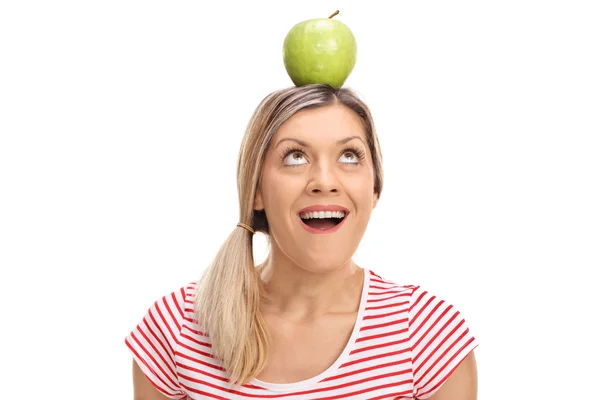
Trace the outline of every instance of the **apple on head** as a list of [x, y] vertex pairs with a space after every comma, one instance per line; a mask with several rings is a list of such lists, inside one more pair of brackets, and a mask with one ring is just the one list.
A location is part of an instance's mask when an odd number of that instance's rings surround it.
[[332, 18], [339, 13], [337, 11], [329, 17], [312, 19], [301, 22], [292, 27], [285, 38], [283, 48], [283, 57], [286, 70], [291, 79], [296, 86], [302, 86], [308, 84], [327, 84], [335, 88], [340, 88], [352, 71], [356, 62], [357, 47], [353, 33], [345, 24]]

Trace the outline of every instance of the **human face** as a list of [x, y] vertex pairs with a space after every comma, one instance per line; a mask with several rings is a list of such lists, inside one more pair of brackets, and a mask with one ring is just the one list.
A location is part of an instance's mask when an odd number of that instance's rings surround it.
[[[318, 108], [301, 110], [283, 124], [273, 137], [262, 168], [262, 177], [254, 205], [254, 210], [264, 210], [269, 224], [273, 252], [277, 260], [281, 261], [286, 259], [307, 270], [321, 272], [341, 268], [349, 263], [362, 238], [378, 198], [374, 191], [374, 168], [365, 133], [360, 118], [349, 108], [337, 104]], [[346, 215], [336, 228], [318, 233], [310, 232], [299, 216], [301, 210], [313, 205], [339, 206], [347, 210]]]

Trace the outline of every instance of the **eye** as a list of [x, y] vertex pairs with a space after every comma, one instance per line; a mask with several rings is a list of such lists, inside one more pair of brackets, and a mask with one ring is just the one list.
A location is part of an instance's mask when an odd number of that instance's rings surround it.
[[343, 163], [351, 163], [353, 164], [358, 162], [358, 157], [354, 151], [344, 151], [340, 158]]
[[347, 164], [360, 165], [365, 156], [365, 152], [358, 148], [353, 146], [351, 146], [346, 148], [341, 152], [340, 157], [342, 163]]
[[306, 163], [306, 161], [304, 157], [304, 153], [302, 151], [295, 149], [297, 150], [290, 150], [284, 157], [284, 164], [292, 166], [302, 165], [302, 164]]

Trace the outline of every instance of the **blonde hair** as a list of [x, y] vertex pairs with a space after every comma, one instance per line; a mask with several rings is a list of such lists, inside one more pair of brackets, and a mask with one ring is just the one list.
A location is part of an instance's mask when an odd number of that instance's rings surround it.
[[[253, 258], [253, 235], [246, 229], [236, 227], [220, 248], [215, 257], [198, 282], [195, 299], [195, 314], [198, 322], [210, 339], [214, 356], [222, 362], [232, 384], [245, 385], [255, 378], [266, 365], [269, 346], [269, 338], [265, 322], [260, 312], [260, 299], [266, 295]], [[266, 152], [273, 137], [282, 124], [300, 110], [336, 104], [344, 105], [355, 112], [362, 121], [374, 165], [374, 191], [380, 196], [383, 183], [382, 157], [371, 114], [365, 103], [349, 88], [335, 89], [326, 85], [313, 84], [274, 91], [263, 99], [252, 115], [241, 144], [237, 168], [237, 181], [239, 200], [239, 221], [252, 226], [255, 231], [269, 235], [269, 225], [264, 212], [253, 210], [254, 201], [261, 177], [261, 171]]]

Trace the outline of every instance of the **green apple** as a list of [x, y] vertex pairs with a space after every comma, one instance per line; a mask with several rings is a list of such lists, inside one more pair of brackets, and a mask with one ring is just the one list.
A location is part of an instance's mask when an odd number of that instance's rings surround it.
[[300, 86], [313, 83], [327, 84], [335, 88], [340, 88], [352, 71], [356, 63], [357, 45], [352, 31], [340, 21], [332, 19], [336, 11], [331, 17], [312, 19], [301, 22], [292, 27], [285, 38], [283, 48], [283, 57], [286, 70], [291, 79], [296, 86]]

